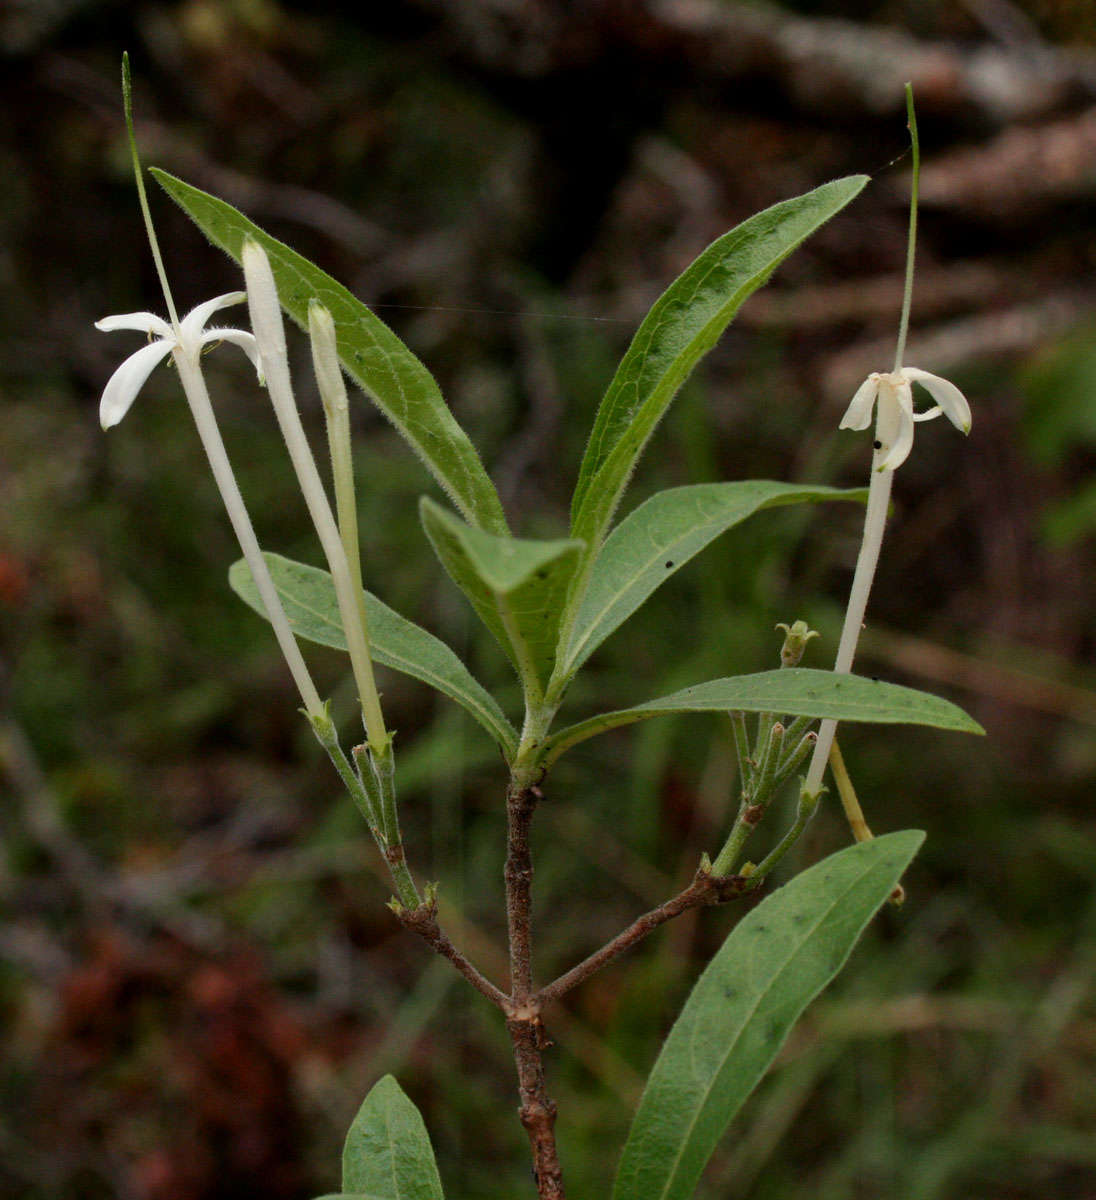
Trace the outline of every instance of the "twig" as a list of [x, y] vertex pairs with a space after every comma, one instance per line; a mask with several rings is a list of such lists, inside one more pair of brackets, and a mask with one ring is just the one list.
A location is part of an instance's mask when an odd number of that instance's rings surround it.
[[545, 1083], [542, 1053], [550, 1044], [538, 1013], [512, 1018], [506, 1022], [514, 1049], [521, 1101], [519, 1117], [528, 1135], [533, 1158], [533, 1171], [540, 1200], [566, 1200], [554, 1131], [557, 1109], [556, 1103], [548, 1097]]
[[419, 936], [440, 955], [448, 960], [469, 983], [492, 1003], [504, 1011], [508, 1011], [510, 1007], [509, 998], [483, 975], [453, 944], [437, 920], [437, 902], [432, 896], [428, 901], [417, 908], [393, 910], [401, 924]]
[[600, 949], [539, 991], [538, 999], [541, 1004], [557, 999], [590, 976], [613, 959], [632, 947], [661, 925], [690, 909], [727, 902], [742, 894], [748, 886], [747, 878], [739, 876], [718, 877], [703, 869], [698, 871], [691, 884], [675, 896], [639, 917], [623, 931]]
[[531, 956], [532, 950], [531, 907], [531, 889], [533, 873], [529, 835], [532, 818], [541, 792], [534, 786], [511, 788], [507, 800], [508, 827], [507, 856], [504, 869], [509, 939], [511, 1001], [518, 1006], [529, 999], [533, 991]]
[[530, 845], [530, 828], [535, 808], [542, 795], [536, 784], [511, 785], [507, 799], [508, 825], [508, 849], [504, 872], [508, 920], [511, 982], [507, 1026], [514, 1050], [521, 1103], [518, 1116], [529, 1137], [538, 1196], [543, 1200], [566, 1200], [555, 1137], [556, 1104], [547, 1096], [542, 1052], [550, 1043], [541, 1020], [539, 999], [533, 994], [531, 951], [531, 888], [533, 873]]

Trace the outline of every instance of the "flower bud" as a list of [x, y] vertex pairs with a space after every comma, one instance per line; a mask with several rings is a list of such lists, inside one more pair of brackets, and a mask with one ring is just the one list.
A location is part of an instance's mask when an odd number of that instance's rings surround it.
[[790, 627], [784, 623], [778, 623], [775, 628], [784, 632], [785, 636], [780, 654], [782, 667], [796, 667], [802, 659], [808, 641], [812, 638], [820, 636], [818, 632], [810, 629], [805, 621], [797, 620]]

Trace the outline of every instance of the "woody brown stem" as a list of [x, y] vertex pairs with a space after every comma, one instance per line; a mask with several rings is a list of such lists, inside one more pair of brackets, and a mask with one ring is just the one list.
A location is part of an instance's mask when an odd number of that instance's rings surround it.
[[521, 1102], [519, 1117], [529, 1137], [535, 1181], [539, 1200], [566, 1200], [555, 1137], [556, 1104], [548, 1097], [545, 1083], [542, 1052], [550, 1043], [547, 1038], [536, 1006], [530, 1004], [526, 1010], [508, 1021], [507, 1026], [514, 1048]]
[[436, 902], [428, 892], [426, 901], [413, 908], [392, 904], [397, 918], [452, 964], [481, 994], [504, 1012], [514, 1051], [520, 1101], [519, 1118], [529, 1138], [538, 1200], [566, 1200], [555, 1135], [556, 1105], [547, 1094], [543, 1053], [551, 1044], [540, 1014], [545, 1002], [557, 999], [663, 924], [686, 911], [735, 899], [748, 889], [748, 879], [740, 875], [717, 877], [707, 864], [701, 867], [688, 887], [640, 917], [607, 944], [543, 989], [534, 989], [532, 962], [532, 887], [531, 826], [536, 807], [543, 795], [538, 785], [515, 780], [507, 795], [508, 846], [504, 872], [509, 936], [511, 985], [508, 996], [489, 981], [456, 949], [438, 923]]
[[550, 1044], [540, 1017], [540, 1005], [533, 993], [532, 954], [531, 893], [533, 872], [530, 842], [531, 821], [542, 792], [535, 784], [513, 783], [507, 796], [508, 847], [504, 873], [506, 889], [510, 954], [511, 988], [507, 1026], [514, 1049], [520, 1099], [519, 1116], [529, 1138], [538, 1197], [542, 1200], [566, 1200], [554, 1131], [557, 1105], [547, 1096], [542, 1051]]
[[532, 993], [532, 957], [531, 892], [533, 872], [530, 843], [530, 826], [537, 802], [542, 797], [539, 788], [531, 786], [512, 787], [507, 797], [508, 827], [508, 849], [504, 872], [507, 908], [511, 981], [511, 1000], [516, 1005], [522, 1004]]
[[401, 908], [394, 911], [397, 918], [404, 927], [416, 933], [437, 953], [448, 960], [469, 983], [492, 1003], [505, 1011], [509, 1011], [509, 998], [482, 974], [453, 944], [438, 922], [436, 901], [429, 901], [414, 909]]
[[655, 929], [689, 909], [727, 902], [742, 894], [746, 889], [748, 880], [741, 876], [718, 877], [701, 868], [696, 874], [691, 884], [675, 896], [641, 916], [607, 944], [541, 990], [537, 997], [541, 1004], [558, 998], [593, 974], [610, 961], [635, 945]]

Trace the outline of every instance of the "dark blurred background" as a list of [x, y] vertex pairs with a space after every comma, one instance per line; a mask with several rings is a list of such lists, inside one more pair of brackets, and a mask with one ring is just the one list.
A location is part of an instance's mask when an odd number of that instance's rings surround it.
[[[9, 0], [0, 10], [0, 401], [0, 1047], [0, 1193], [23, 1200], [298, 1200], [337, 1188], [340, 1139], [368, 1086], [392, 1070], [425, 1113], [449, 1196], [500, 1199], [532, 1194], [508, 1045], [497, 1015], [391, 920], [379, 858], [305, 727], [269, 630], [229, 593], [224, 572], [238, 554], [171, 369], [158, 370], [123, 425], [103, 436], [95, 409], [106, 378], [141, 342], [91, 327], [104, 314], [162, 307], [129, 173], [119, 93], [120, 52], [131, 52], [143, 159], [221, 195], [349, 285], [427, 362], [486, 461], [521, 534], [557, 536], [597, 401], [645, 308], [705, 244], [756, 210], [849, 172], [873, 174], [869, 190], [780, 269], [689, 382], [647, 452], [627, 505], [675, 483], [755, 477], [863, 484], [866, 440], [835, 429], [853, 387], [892, 359], [904, 264], [909, 165], [902, 88], [915, 83], [925, 163], [918, 280], [907, 362], [956, 380], [975, 411], [968, 441], [942, 422], [924, 426], [895, 486], [895, 503], [859, 669], [951, 696], [986, 725], [984, 741], [921, 730], [845, 729], [843, 746], [873, 827], [927, 829], [905, 907], [876, 921], [843, 978], [816, 1003], [711, 1164], [701, 1198], [1096, 1197], [1096, 682], [1092, 586], [1096, 525], [1096, 7], [1091, 0], [807, 0], [782, 7], [715, 0], [394, 0], [366, 5], [236, 0], [131, 5], [94, 0]], [[560, 764], [537, 823], [539, 975], [546, 980], [683, 883], [726, 830], [735, 787], [727, 723], [693, 718], [657, 721], [585, 744]], [[837, 507], [762, 513], [678, 575], [596, 656], [568, 702], [572, 716], [622, 705], [706, 678], [776, 665], [775, 622], [804, 617], [824, 633], [808, 663], [831, 662], [859, 532], [859, 513]], [[725, 908], [681, 919], [548, 1014], [564, 1170], [575, 1197], [604, 1196], [642, 1081], [691, 982], [737, 917]], [[419, 879], [438, 878], [453, 938], [501, 982], [502, 770], [482, 730], [417, 682], [385, 674], [385, 706], [396, 729], [407, 841]], [[434, 485], [362, 396], [353, 404], [366, 578], [383, 599], [453, 643], [514, 708], [505, 666], [430, 556], [415, 504]], [[224, 432], [265, 546], [319, 561], [272, 422], [240, 356], [220, 351], [206, 361]], [[238, 274], [153, 187], [152, 204], [180, 306], [241, 286]], [[309, 660], [351, 738], [353, 701], [337, 655], [313, 648]], [[831, 804], [795, 856], [800, 868], [850, 840]], [[317, 430], [317, 398], [301, 385], [306, 417]]]

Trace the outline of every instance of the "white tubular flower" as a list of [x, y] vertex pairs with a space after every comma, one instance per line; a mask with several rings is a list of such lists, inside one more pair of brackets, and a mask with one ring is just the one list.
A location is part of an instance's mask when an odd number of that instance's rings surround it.
[[107, 317], [95, 323], [100, 331], [133, 330], [153, 335], [156, 339], [127, 358], [108, 381], [100, 402], [100, 422], [104, 430], [118, 424], [126, 414], [153, 370], [169, 353], [178, 350], [196, 360], [204, 345], [224, 341], [238, 345], [248, 356], [262, 380], [261, 362], [255, 339], [251, 333], [238, 329], [204, 328], [214, 311], [245, 301], [246, 293], [234, 292], [219, 296], [197, 306], [182, 319], [177, 330], [167, 321], [153, 313], [141, 312]]
[[386, 753], [391, 739], [386, 730], [374, 676], [360, 588], [355, 581], [339, 531], [301, 423], [288, 366], [285, 333], [276, 282], [267, 253], [256, 240], [247, 239], [241, 257], [247, 288], [247, 297], [252, 326], [259, 347], [269, 395], [303, 495], [329, 565], [353, 671], [358, 687], [369, 744], [374, 754]]
[[100, 421], [105, 430], [118, 423], [126, 414], [154, 367], [171, 352], [201, 441], [230, 520], [277, 639], [312, 722], [329, 720], [303, 659], [262, 553], [226, 452], [199, 363], [203, 346], [212, 342], [229, 341], [241, 347], [253, 363], [262, 382], [261, 358], [253, 334], [237, 329], [204, 329], [205, 323], [216, 310], [245, 301], [246, 293], [233, 291], [196, 306], [177, 326], [154, 314], [145, 312], [108, 317], [95, 324], [102, 331], [129, 329], [155, 334], [156, 340], [129, 357], [109, 380], [100, 404]]
[[[894, 470], [904, 462], [912, 448], [914, 423], [931, 419], [943, 414], [964, 434], [970, 433], [971, 415], [967, 400], [956, 386], [940, 377], [914, 367], [904, 367], [895, 373], [872, 373], [858, 389], [840, 423], [840, 428], [859, 430], [867, 428], [876, 408], [877, 470]], [[925, 388], [937, 403], [925, 412], [914, 412], [912, 386], [914, 381]]]

